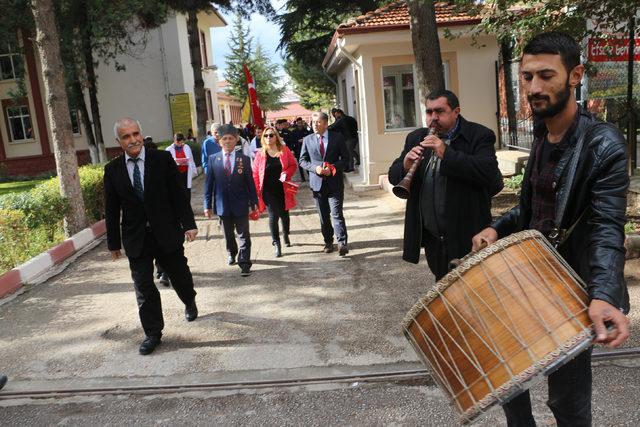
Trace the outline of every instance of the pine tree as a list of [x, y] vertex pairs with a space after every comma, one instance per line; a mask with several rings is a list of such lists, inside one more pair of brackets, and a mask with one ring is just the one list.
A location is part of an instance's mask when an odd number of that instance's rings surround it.
[[231, 53], [225, 57], [226, 67], [224, 76], [228, 83], [227, 93], [237, 99], [243, 101], [248, 97], [247, 83], [242, 64], [247, 64], [253, 78], [262, 111], [272, 111], [282, 108], [281, 99], [285, 91], [285, 87], [280, 87], [277, 83], [281, 80], [280, 73], [280, 67], [272, 62], [265, 52], [262, 46], [258, 43], [254, 51], [252, 38], [249, 28], [245, 27], [241, 16], [236, 14], [231, 34]]
[[273, 111], [281, 109], [283, 105], [281, 100], [286, 88], [283, 86], [278, 86], [278, 82], [282, 80], [280, 74], [280, 67], [274, 63], [266, 56], [262, 46], [259, 42], [251, 62], [250, 70], [253, 76], [255, 85], [262, 111]]
[[225, 79], [228, 83], [227, 94], [239, 100], [244, 101], [248, 95], [246, 80], [243, 69], [243, 64], [247, 64], [251, 71], [253, 52], [253, 39], [248, 28], [244, 26], [243, 19], [240, 14], [236, 14], [232, 26], [230, 42], [230, 54], [224, 57], [226, 66], [224, 76]]

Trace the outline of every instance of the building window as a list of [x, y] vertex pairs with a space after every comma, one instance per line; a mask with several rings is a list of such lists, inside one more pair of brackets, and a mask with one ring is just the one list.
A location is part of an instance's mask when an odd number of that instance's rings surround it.
[[15, 48], [10, 44], [5, 44], [0, 46], [0, 80], [8, 80], [15, 79], [20, 76], [20, 71], [22, 68], [22, 62], [21, 55], [15, 52]]
[[80, 135], [81, 133], [80, 127], [79, 112], [75, 109], [70, 109], [71, 122], [72, 126], [72, 130], [74, 135]]
[[415, 84], [415, 77], [412, 64], [405, 65], [382, 66], [382, 79], [384, 103], [385, 130], [392, 129], [414, 128], [417, 127], [417, 88]]
[[212, 102], [211, 91], [207, 89], [205, 91], [206, 95], [207, 115], [207, 119], [210, 120], [214, 120], [213, 111], [213, 106]]
[[11, 142], [18, 142], [32, 140], [34, 139], [33, 130], [29, 110], [27, 105], [14, 105], [5, 107], [5, 113], [7, 121], [9, 134], [9, 138]]
[[204, 32], [200, 31], [200, 39], [201, 53], [202, 67], [204, 68], [209, 66], [206, 38]]

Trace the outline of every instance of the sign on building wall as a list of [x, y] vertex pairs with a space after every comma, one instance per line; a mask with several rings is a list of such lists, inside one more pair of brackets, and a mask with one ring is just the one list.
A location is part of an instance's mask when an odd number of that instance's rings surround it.
[[170, 109], [171, 115], [173, 134], [178, 133], [182, 133], [186, 136], [189, 129], [193, 129], [190, 93], [182, 93], [180, 94], [173, 94], [169, 96]]
[[[593, 68], [588, 78], [588, 90], [590, 98], [610, 98], [625, 97], [627, 93], [627, 83], [629, 48], [629, 38], [597, 39], [593, 38], [588, 41], [588, 58]], [[640, 75], [640, 38], [635, 38], [634, 61], [634, 76]], [[634, 96], [640, 94], [640, 82], [636, 76], [634, 80]]]

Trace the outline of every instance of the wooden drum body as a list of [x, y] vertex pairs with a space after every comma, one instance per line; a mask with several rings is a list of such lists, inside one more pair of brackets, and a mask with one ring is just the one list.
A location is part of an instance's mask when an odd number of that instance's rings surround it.
[[404, 322], [405, 334], [419, 355], [431, 368], [433, 375], [460, 414], [460, 420], [463, 424], [471, 421], [496, 403], [504, 403], [568, 361], [592, 343], [591, 321], [588, 316], [588, 297], [577, 274], [568, 266], [539, 232], [531, 230], [511, 235], [476, 253], [465, 257], [459, 266], [442, 279], [408, 313]]

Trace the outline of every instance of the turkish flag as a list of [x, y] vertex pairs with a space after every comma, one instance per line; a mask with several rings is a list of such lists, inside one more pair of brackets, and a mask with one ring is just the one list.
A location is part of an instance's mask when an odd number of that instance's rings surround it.
[[243, 64], [243, 68], [247, 82], [250, 103], [251, 105], [251, 111], [253, 118], [253, 124], [259, 127], [264, 127], [263, 123], [262, 112], [260, 108], [258, 100], [257, 93], [253, 79], [248, 68], [246, 64]]

